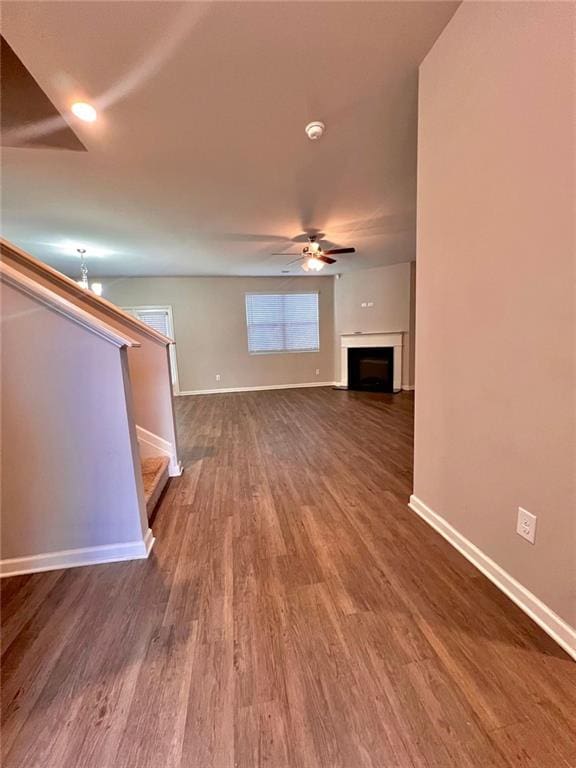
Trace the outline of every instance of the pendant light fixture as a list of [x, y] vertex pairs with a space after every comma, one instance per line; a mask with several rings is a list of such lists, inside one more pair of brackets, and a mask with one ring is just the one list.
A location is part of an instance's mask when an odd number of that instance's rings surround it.
[[82, 248], [77, 248], [77, 251], [80, 257], [81, 261], [80, 269], [81, 273], [81, 279], [76, 282], [85, 290], [90, 290], [98, 296], [102, 296], [102, 284], [99, 282], [93, 282], [90, 286], [88, 278], [88, 267], [85, 259], [86, 249]]

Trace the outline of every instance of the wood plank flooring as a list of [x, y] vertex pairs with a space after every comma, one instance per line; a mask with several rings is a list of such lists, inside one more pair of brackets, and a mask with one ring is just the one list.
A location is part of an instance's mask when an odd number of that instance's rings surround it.
[[16, 577], [3, 581], [2, 746], [4, 768], [411, 768], [564, 768], [576, 766], [576, 665], [524, 615], [406, 506], [411, 487], [412, 441], [412, 396], [348, 393], [325, 388], [178, 398], [177, 413], [185, 473], [171, 482], [154, 518], [156, 545], [149, 560]]

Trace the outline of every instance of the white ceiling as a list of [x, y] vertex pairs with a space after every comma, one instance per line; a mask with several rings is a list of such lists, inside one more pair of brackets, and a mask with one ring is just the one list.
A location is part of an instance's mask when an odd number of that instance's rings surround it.
[[[92, 125], [69, 119], [88, 152], [23, 148], [3, 150], [3, 233], [7, 238], [72, 276], [79, 270], [75, 247], [86, 246], [91, 275], [278, 275], [290, 258], [270, 254], [298, 248], [287, 240], [310, 228], [322, 230], [333, 244], [358, 248], [322, 274], [415, 259], [417, 67], [456, 9], [458, 2], [85, 2], [3, 2], [3, 34], [55, 105], [63, 112], [80, 97], [99, 105], [101, 117]], [[303, 128], [313, 118], [326, 122], [326, 135], [318, 142], [308, 141]]]

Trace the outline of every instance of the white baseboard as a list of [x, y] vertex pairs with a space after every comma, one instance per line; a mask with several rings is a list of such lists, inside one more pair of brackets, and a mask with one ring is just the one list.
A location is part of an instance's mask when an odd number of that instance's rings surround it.
[[415, 387], [414, 385], [402, 385], [402, 390], [407, 391], [414, 391]]
[[182, 391], [178, 392], [178, 396], [184, 396], [210, 394], [237, 393], [244, 392], [288, 389], [335, 386], [335, 382], [319, 382], [292, 384], [287, 384], [245, 387], [236, 387], [213, 389]]
[[[179, 391], [176, 396], [185, 396], [209, 394], [237, 393], [244, 392], [272, 390], [291, 389], [315, 387], [337, 387], [343, 389], [347, 389], [347, 385], [345, 385], [340, 382], [331, 382], [317, 382], [294, 384], [287, 384], [247, 387], [210, 389], [202, 390]], [[414, 385], [403, 385], [401, 390], [414, 391]]]
[[153, 532], [151, 528], [148, 528], [144, 537], [145, 553], [145, 557], [148, 557], [152, 549], [155, 542], [155, 538]]
[[156, 456], [160, 454], [168, 457], [170, 461], [169, 468], [169, 477], [181, 476], [182, 472], [182, 465], [179, 461], [176, 453], [173, 444], [166, 440], [140, 426], [136, 425], [137, 438], [140, 449], [141, 458], [146, 458], [152, 456]]
[[147, 558], [155, 541], [152, 531], [149, 527], [142, 540], [131, 542], [46, 553], [19, 558], [7, 559], [0, 561], [0, 578], [6, 577], [67, 568]]
[[573, 658], [576, 660], [576, 629], [572, 627], [527, 589], [440, 516], [414, 495], [410, 497], [409, 507], [440, 534], [505, 594]]

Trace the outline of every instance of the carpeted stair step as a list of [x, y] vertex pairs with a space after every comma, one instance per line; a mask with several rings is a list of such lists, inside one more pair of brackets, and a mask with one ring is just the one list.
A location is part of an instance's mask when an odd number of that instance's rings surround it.
[[160, 496], [169, 479], [168, 469], [169, 463], [168, 457], [151, 457], [143, 459], [141, 463], [147, 514], [149, 519], [154, 509]]

